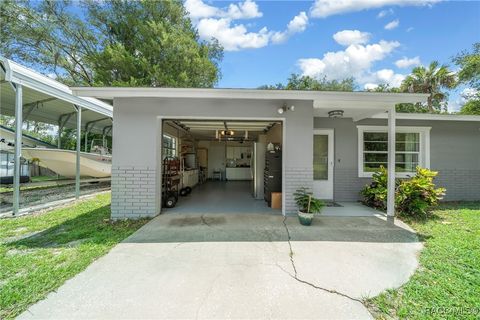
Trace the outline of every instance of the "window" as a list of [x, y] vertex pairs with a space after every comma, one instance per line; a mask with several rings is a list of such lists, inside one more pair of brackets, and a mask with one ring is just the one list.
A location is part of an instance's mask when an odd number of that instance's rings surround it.
[[330, 137], [326, 134], [320, 135], [315, 134], [314, 137], [314, 149], [313, 164], [314, 180], [328, 180], [328, 137]]
[[165, 134], [163, 134], [163, 149], [162, 154], [163, 152], [163, 158], [170, 157], [176, 157], [177, 155], [177, 140], [175, 137]]
[[[429, 167], [429, 127], [397, 127], [396, 134], [396, 150], [395, 154], [396, 170], [396, 176], [403, 177], [413, 174], [417, 166], [425, 167]], [[387, 127], [365, 126], [358, 126], [359, 159], [359, 177], [369, 177], [382, 166], [388, 168], [388, 140]]]

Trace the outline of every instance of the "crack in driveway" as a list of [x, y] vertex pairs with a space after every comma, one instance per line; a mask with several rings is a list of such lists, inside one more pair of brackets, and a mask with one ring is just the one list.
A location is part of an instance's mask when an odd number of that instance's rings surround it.
[[203, 224], [209, 227], [213, 227], [207, 222], [206, 221], [206, 220], [204, 216], [204, 215], [203, 213], [200, 217], [202, 224]]
[[297, 270], [293, 256], [294, 254], [291, 243], [291, 237], [290, 232], [286, 223], [287, 216], [286, 215], [282, 221], [285, 228], [287, 235], [287, 240], [289, 247], [290, 252], [289, 253], [290, 261], [294, 271], [294, 275], [287, 271], [277, 264], [280, 269], [294, 279], [299, 282], [310, 286], [316, 289], [324, 291], [329, 293], [338, 295], [360, 303], [365, 307], [366, 307], [363, 300], [353, 297], [341, 292], [334, 290], [322, 287], [319, 286], [305, 280], [299, 278], [298, 275]]

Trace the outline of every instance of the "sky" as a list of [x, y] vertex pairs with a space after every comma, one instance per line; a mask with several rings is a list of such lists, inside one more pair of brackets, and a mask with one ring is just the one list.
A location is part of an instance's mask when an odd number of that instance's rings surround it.
[[[224, 48], [224, 58], [220, 65], [222, 77], [217, 86], [223, 88], [254, 88], [266, 84], [285, 83], [292, 73], [339, 80], [349, 77], [355, 77], [359, 90], [370, 89], [382, 83], [397, 87], [416, 65], [427, 65], [434, 60], [450, 65], [452, 70], [456, 70], [450, 59], [463, 50], [471, 50], [473, 43], [480, 41], [480, 1], [396, 0], [327, 0], [305, 1], [256, 1], [252, 0], [232, 1], [185, 0], [185, 6], [202, 40], [209, 41], [214, 36]], [[462, 103], [461, 94], [466, 88], [462, 87], [450, 93], [449, 110], [456, 111]]]

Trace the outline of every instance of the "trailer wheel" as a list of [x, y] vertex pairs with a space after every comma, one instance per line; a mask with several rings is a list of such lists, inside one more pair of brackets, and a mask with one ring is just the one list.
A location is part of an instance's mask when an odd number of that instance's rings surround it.
[[188, 187], [185, 187], [187, 194], [190, 194], [192, 190], [192, 188], [187, 186]]
[[180, 191], [180, 196], [181, 196], [183, 197], [188, 195], [187, 189], [186, 188], [182, 188]]
[[165, 200], [165, 207], [167, 208], [171, 208], [175, 207], [175, 206], [177, 202], [177, 200], [175, 196], [169, 195]]

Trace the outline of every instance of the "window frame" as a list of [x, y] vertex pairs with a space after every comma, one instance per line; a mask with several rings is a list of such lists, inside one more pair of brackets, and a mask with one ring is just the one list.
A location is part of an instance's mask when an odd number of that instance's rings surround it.
[[[171, 135], [166, 133], [163, 133], [162, 138], [162, 159], [165, 159], [165, 157], [170, 155], [171, 154], [167, 155], [166, 150], [173, 150], [176, 158], [178, 155], [178, 141], [177, 137]], [[165, 145], [165, 137], [167, 137], [173, 140], [174, 142], [174, 146], [173, 148], [167, 147]]]
[[[396, 133], [419, 133], [419, 166], [426, 168], [430, 168], [430, 133], [431, 127], [396, 126]], [[358, 176], [362, 178], [365, 177], [372, 177], [374, 172], [368, 172], [364, 171], [364, 132], [388, 133], [388, 126], [370, 126], [360, 125], [357, 126], [358, 136]], [[411, 176], [415, 172], [396, 172], [396, 177], [403, 178]]]

